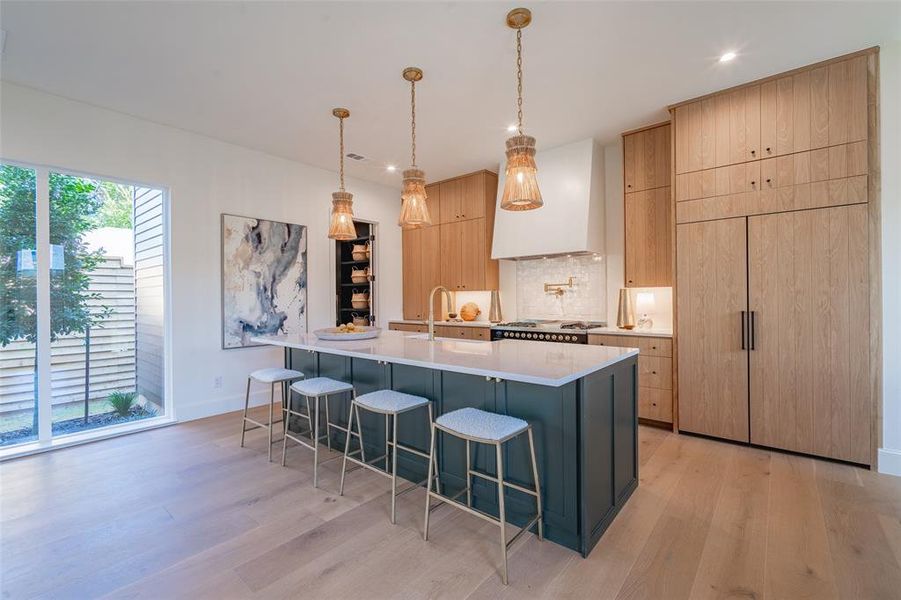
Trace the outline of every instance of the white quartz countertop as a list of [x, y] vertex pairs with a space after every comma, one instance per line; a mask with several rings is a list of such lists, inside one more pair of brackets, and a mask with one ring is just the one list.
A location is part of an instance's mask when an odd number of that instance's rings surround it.
[[672, 337], [672, 330], [664, 329], [638, 329], [628, 330], [611, 327], [602, 327], [600, 328], [594, 328], [587, 330], [587, 333], [592, 334], [614, 335], [652, 337], [664, 337], [662, 338]]
[[497, 378], [528, 383], [558, 387], [615, 364], [640, 352], [637, 348], [627, 348], [546, 342], [537, 343], [524, 340], [479, 341], [475, 340], [437, 339], [431, 342], [420, 334], [396, 331], [382, 331], [379, 337], [367, 340], [329, 341], [319, 340], [313, 333], [275, 336], [260, 336], [252, 338], [254, 342], [265, 344], [414, 366]]

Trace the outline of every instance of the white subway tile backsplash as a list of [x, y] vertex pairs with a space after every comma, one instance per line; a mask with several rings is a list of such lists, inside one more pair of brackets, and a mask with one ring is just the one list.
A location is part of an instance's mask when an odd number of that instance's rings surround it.
[[[606, 279], [606, 264], [603, 256], [579, 255], [567, 257], [554, 257], [516, 261], [516, 313], [518, 318], [529, 318], [606, 321], [607, 308]], [[558, 284], [566, 282], [570, 275], [574, 280], [573, 288], [564, 288], [564, 294], [560, 296], [544, 291], [544, 283]]]

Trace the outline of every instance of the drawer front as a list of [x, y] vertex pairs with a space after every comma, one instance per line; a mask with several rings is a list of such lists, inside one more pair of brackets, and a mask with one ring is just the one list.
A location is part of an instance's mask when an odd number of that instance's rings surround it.
[[765, 181], [761, 191], [679, 202], [676, 205], [676, 220], [677, 224], [792, 211], [852, 204], [864, 203], [868, 201], [867, 191], [868, 179], [866, 175], [825, 180], [779, 187], [770, 187]]
[[662, 422], [672, 423], [672, 391], [647, 387], [639, 387], [638, 414], [639, 418], [649, 419]]
[[672, 358], [646, 355], [640, 355], [638, 360], [639, 376], [639, 383], [640, 387], [647, 387], [659, 389], [672, 390]]
[[763, 190], [788, 186], [860, 176], [868, 174], [867, 142], [863, 141], [766, 159], [761, 162], [760, 173]]
[[435, 337], [470, 339], [469, 327], [455, 326], [435, 326]]
[[484, 327], [469, 327], [469, 339], [482, 340], [486, 341], [490, 340], [490, 328]]
[[676, 179], [676, 201], [680, 202], [714, 197], [752, 192], [760, 189], [761, 160], [744, 163], [678, 175]]
[[389, 330], [407, 332], [411, 332], [424, 333], [428, 331], [428, 326], [419, 324], [397, 323], [389, 323]]
[[666, 338], [620, 335], [589, 334], [589, 344], [596, 345], [603, 345], [615, 347], [622, 347], [639, 348], [641, 355], [669, 357], [672, 357], [672, 338]]

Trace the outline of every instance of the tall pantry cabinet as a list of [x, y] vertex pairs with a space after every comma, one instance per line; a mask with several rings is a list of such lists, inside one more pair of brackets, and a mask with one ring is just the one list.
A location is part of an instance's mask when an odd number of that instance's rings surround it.
[[873, 463], [874, 348], [871, 331], [879, 308], [871, 309], [871, 291], [878, 282], [878, 251], [870, 234], [878, 200], [878, 162], [876, 74], [876, 49], [823, 63], [673, 107], [676, 243], [676, 323], [679, 426], [681, 430], [864, 464]]

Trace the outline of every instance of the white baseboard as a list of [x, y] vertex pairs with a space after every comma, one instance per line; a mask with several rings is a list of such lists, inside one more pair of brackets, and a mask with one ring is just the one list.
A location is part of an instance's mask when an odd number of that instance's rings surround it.
[[878, 451], [878, 471], [882, 473], [901, 476], [901, 450], [889, 448], [880, 448]]
[[[244, 393], [236, 395], [221, 397], [191, 404], [179, 403], [174, 417], [180, 422], [193, 420], [244, 409]], [[262, 390], [251, 391], [250, 398], [250, 406], [260, 406], [269, 403], [269, 388]], [[280, 388], [275, 392], [280, 395]]]

